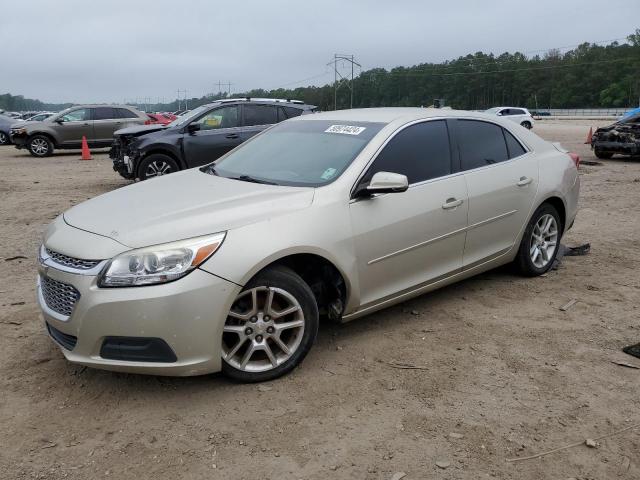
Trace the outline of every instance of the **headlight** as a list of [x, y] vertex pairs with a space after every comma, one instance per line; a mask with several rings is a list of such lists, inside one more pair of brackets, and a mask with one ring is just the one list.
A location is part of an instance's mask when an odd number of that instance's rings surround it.
[[149, 285], [169, 282], [185, 276], [209, 258], [221, 245], [227, 233], [223, 232], [217, 234], [133, 250], [121, 254], [115, 257], [108, 263], [97, 284], [101, 287], [123, 287]]

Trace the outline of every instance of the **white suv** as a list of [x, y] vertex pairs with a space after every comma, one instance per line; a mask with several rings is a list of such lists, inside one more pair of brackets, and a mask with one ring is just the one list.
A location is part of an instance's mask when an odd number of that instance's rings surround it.
[[484, 112], [491, 114], [499, 116], [504, 116], [510, 120], [515, 122], [528, 129], [533, 129], [534, 121], [530, 112], [526, 108], [514, 107], [496, 107], [487, 110]]

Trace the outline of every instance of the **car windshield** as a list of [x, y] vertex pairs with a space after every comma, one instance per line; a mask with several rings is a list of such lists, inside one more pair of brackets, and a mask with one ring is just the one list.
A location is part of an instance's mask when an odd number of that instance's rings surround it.
[[381, 123], [342, 121], [299, 120], [280, 123], [236, 149], [215, 163], [202, 168], [204, 172], [234, 179], [280, 185], [317, 187], [330, 183], [339, 177], [366, 145], [386, 125]]
[[211, 105], [204, 105], [190, 111], [182, 116], [176, 118], [175, 120], [168, 124], [169, 127], [176, 126], [180, 126], [190, 122], [190, 121], [209, 109], [211, 108]]

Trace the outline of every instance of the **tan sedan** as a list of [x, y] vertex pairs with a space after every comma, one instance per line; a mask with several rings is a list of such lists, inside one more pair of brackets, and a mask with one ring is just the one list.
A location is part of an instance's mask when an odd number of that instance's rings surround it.
[[270, 128], [208, 166], [121, 188], [73, 207], [55, 220], [46, 232], [41, 250], [38, 294], [47, 330], [69, 361], [98, 368], [165, 375], [193, 375], [219, 371], [241, 381], [266, 381], [288, 372], [301, 362], [314, 342], [321, 317], [347, 321], [512, 261], [524, 275], [539, 275], [551, 268], [563, 233], [571, 227], [577, 212], [579, 181], [576, 165], [567, 153], [512, 122], [480, 113], [406, 108], [389, 108], [329, 112], [295, 118]]

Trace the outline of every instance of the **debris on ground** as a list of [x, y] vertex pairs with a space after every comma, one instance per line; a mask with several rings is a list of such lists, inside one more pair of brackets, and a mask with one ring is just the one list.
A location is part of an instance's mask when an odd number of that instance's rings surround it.
[[590, 251], [590, 243], [586, 243], [575, 247], [569, 247], [563, 244], [560, 244], [554, 263], [552, 267], [553, 270], [557, 270], [560, 266], [564, 256], [580, 256], [587, 255]]
[[450, 462], [445, 460], [437, 460], [435, 463], [436, 466], [442, 469], [445, 469], [449, 467], [450, 466]]
[[384, 362], [388, 365], [393, 368], [400, 369], [409, 369], [424, 370], [428, 370], [429, 368], [425, 366], [420, 366], [412, 364], [407, 363], [393, 362]]
[[452, 431], [449, 435], [449, 438], [456, 439], [460, 439], [464, 438], [464, 435], [459, 433], [453, 432]]
[[579, 163], [582, 165], [595, 166], [602, 166], [603, 164], [602, 162], [589, 160], [583, 160]]
[[640, 369], [640, 367], [627, 362], [619, 361], [615, 361], [615, 360], [611, 362], [617, 365], [633, 369]]
[[391, 480], [400, 480], [406, 476], [406, 473], [404, 472], [397, 472], [392, 475]]
[[561, 311], [566, 311], [578, 302], [578, 300], [577, 299], [573, 299], [569, 301], [569, 302], [562, 306], [560, 308]]
[[635, 357], [640, 358], [640, 343], [637, 344], [625, 347], [621, 350], [625, 353]]
[[5, 262], [14, 261], [16, 260], [27, 259], [27, 257], [22, 255], [16, 255], [18, 256], [9, 257], [4, 259]]
[[550, 450], [537, 454], [525, 457], [507, 459], [507, 462], [517, 462], [535, 459], [554, 453], [579, 446], [586, 445], [593, 448], [597, 445], [596, 441], [616, 436], [633, 429], [639, 428], [640, 424], [635, 424], [617, 431], [597, 437], [594, 439], [587, 439]]
[[268, 392], [272, 390], [272, 387], [267, 385], [259, 385], [257, 389], [261, 392]]

